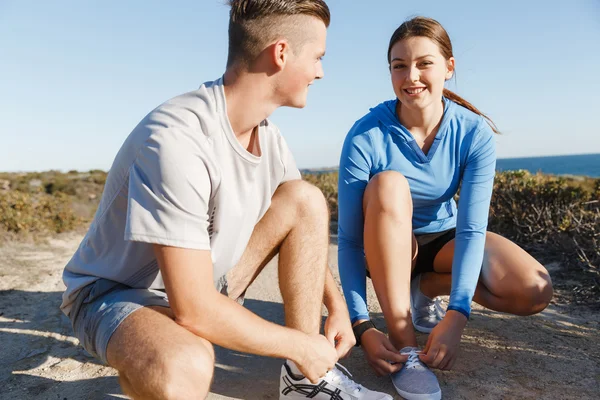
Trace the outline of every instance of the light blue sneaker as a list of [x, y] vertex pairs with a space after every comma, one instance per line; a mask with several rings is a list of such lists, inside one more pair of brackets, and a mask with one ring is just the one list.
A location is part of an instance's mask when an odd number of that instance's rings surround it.
[[441, 390], [436, 376], [419, 358], [420, 351], [414, 347], [405, 347], [399, 351], [403, 355], [408, 355], [408, 359], [401, 370], [391, 375], [391, 379], [394, 386], [399, 395], [408, 400], [441, 400]]
[[411, 282], [410, 297], [411, 314], [413, 325], [416, 330], [423, 333], [430, 333], [433, 329], [444, 317], [446, 312], [439, 297], [432, 299], [423, 294], [420, 289], [420, 285], [421, 275], [417, 275]]

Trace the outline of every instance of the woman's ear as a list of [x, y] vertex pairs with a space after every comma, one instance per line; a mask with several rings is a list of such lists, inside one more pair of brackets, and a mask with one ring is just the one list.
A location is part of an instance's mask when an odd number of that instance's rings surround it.
[[452, 57], [446, 61], [447, 69], [446, 76], [445, 74], [445, 79], [446, 81], [451, 79], [453, 77], [455, 68], [455, 61], [454, 57]]

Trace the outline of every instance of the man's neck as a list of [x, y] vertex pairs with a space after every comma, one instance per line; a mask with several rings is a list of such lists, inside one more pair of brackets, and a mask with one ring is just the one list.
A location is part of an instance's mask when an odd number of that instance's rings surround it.
[[244, 73], [237, 73], [231, 70], [226, 70], [224, 77], [224, 89], [227, 108], [227, 115], [234, 133], [242, 145], [247, 148], [252, 135], [253, 130], [275, 110], [278, 106], [271, 98], [271, 89], [267, 80], [264, 75], [260, 74]]

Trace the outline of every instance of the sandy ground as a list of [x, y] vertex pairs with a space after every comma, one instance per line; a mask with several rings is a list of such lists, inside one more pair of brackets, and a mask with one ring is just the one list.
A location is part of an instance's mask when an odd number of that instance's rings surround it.
[[[50, 239], [46, 244], [10, 243], [0, 247], [0, 399], [123, 399], [114, 369], [100, 365], [86, 354], [72, 335], [69, 321], [58, 311], [63, 285], [61, 279], [62, 268], [79, 243], [82, 236], [71, 234]], [[465, 332], [459, 361], [452, 372], [437, 372], [444, 399], [600, 399], [600, 316], [587, 309], [554, 304], [540, 315], [524, 318], [504, 315], [475, 306], [472, 318]], [[277, 399], [278, 380], [281, 361], [236, 352], [218, 348], [214, 383], [210, 399]], [[279, 323], [283, 322], [283, 309], [276, 283], [276, 269], [272, 263], [249, 290], [246, 306], [265, 318]], [[356, 380], [368, 387], [390, 393], [395, 393], [389, 379], [376, 376], [365, 363], [360, 349], [356, 349], [350, 358], [343, 361]], [[369, 287], [373, 314], [379, 326], [384, 325], [372, 288]], [[336, 245], [331, 245], [330, 264], [336, 271]], [[419, 341], [423, 346], [427, 336], [419, 334]]]

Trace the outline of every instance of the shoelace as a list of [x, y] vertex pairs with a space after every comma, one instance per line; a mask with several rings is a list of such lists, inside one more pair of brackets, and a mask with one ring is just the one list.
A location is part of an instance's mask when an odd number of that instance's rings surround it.
[[[347, 369], [337, 362], [335, 368], [327, 372], [325, 376], [325, 379], [333, 383], [338, 384], [351, 391], [355, 393], [362, 389], [362, 385], [355, 382], [349, 377], [353, 377], [352, 376]], [[340, 367], [346, 374], [342, 373], [337, 367]]]
[[436, 297], [433, 301], [432, 303], [427, 306], [429, 314], [431, 315], [432, 314], [436, 315], [438, 319], [443, 319], [445, 315], [445, 311], [443, 305], [443, 301], [438, 297]]
[[421, 361], [418, 356], [422, 352], [412, 349], [414, 350], [412, 350], [408, 352], [402, 352], [399, 354], [404, 355], [408, 355], [408, 359], [404, 366], [407, 368], [411, 368], [413, 369], [418, 367]]

